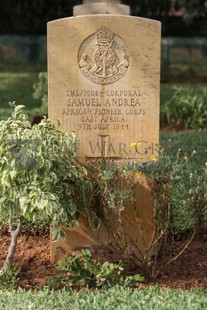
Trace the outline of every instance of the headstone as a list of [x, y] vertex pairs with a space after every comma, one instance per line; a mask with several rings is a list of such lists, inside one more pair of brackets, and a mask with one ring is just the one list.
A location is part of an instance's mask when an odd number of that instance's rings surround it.
[[[79, 139], [78, 154], [82, 162], [99, 158], [109, 158], [117, 160], [144, 162], [149, 161], [158, 156], [159, 130], [160, 62], [160, 23], [149, 19], [118, 15], [105, 15], [101, 14], [66, 18], [53, 21], [48, 23], [48, 68], [49, 98], [49, 115], [50, 119], [58, 117], [62, 120], [62, 130], [66, 132], [74, 131]], [[144, 240], [139, 236], [140, 232], [136, 227], [136, 223], [131, 212], [126, 210], [125, 219], [133, 240], [143, 246], [150, 243], [153, 234], [154, 218], [153, 203], [149, 185], [146, 179], [141, 178], [136, 190], [137, 206], [143, 206], [139, 213]], [[86, 219], [82, 217], [80, 228], [66, 230], [66, 239], [51, 244], [51, 256], [52, 262], [63, 257], [76, 248], [100, 246], [100, 239], [108, 240], [108, 234], [102, 226], [98, 237], [89, 232]], [[80, 238], [81, 234], [86, 238]]]
[[[57, 117], [63, 120], [62, 131], [74, 131], [77, 135], [81, 142], [79, 152], [81, 160], [100, 157], [130, 159], [142, 161], [147, 161], [157, 154], [157, 145], [159, 141], [159, 82], [160, 60], [160, 23], [151, 20], [133, 17], [93, 15], [92, 16], [60, 19], [48, 24], [48, 62], [49, 84], [49, 118]], [[138, 142], [137, 147], [132, 149], [130, 146], [132, 142]]]

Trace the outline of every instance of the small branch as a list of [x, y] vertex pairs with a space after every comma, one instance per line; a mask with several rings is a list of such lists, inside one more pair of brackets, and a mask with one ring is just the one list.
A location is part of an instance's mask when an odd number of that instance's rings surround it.
[[170, 205], [168, 202], [168, 211], [167, 218], [167, 222], [164, 229], [160, 232], [159, 236], [153, 241], [153, 239], [150, 245], [147, 249], [147, 250], [151, 250], [149, 249], [151, 248], [156, 244], [158, 243], [161, 238], [165, 235], [166, 235], [167, 231], [169, 227], [170, 219]]
[[12, 230], [12, 208], [10, 205], [10, 214], [8, 223], [9, 225], [9, 231], [11, 234]]
[[168, 266], [166, 265], [168, 265], [180, 257], [189, 246], [193, 239], [196, 233], [196, 229], [195, 229], [191, 236], [184, 246], [183, 247], [181, 251], [174, 257], [166, 263], [163, 267], [164, 268]]
[[181, 250], [176, 256], [172, 258], [165, 264], [160, 268], [159, 268], [154, 276], [155, 277], [162, 271], [171, 263], [179, 258], [189, 246], [193, 239], [195, 235], [197, 230], [195, 229], [192, 234], [188, 241], [185, 244]]

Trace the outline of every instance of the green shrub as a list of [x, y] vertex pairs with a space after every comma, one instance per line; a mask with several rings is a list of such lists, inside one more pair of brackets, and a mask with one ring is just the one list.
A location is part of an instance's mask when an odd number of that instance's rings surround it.
[[102, 264], [98, 261], [92, 258], [90, 251], [87, 249], [83, 250], [82, 248], [80, 255], [73, 253], [72, 252], [71, 256], [65, 258], [65, 260], [58, 263], [58, 270], [65, 273], [61, 273], [56, 276], [51, 278], [49, 282], [49, 287], [53, 288], [72, 287], [85, 287], [83, 286], [93, 287], [108, 288], [112, 286], [117, 285], [128, 286], [137, 284], [137, 282], [141, 282], [145, 279], [139, 275], [127, 276], [122, 275], [123, 268], [123, 264], [121, 261], [117, 263], [112, 263], [106, 262]]
[[48, 217], [53, 220], [67, 223], [69, 218], [75, 220], [74, 216], [77, 210], [68, 211], [73, 207], [74, 203], [73, 183], [81, 182], [82, 178], [81, 174], [84, 173], [84, 168], [76, 167], [73, 161], [75, 155], [74, 146], [76, 142], [76, 136], [72, 133], [64, 133], [58, 130], [49, 120], [45, 119], [39, 124], [32, 127], [30, 123], [26, 120], [26, 115], [22, 112], [23, 106], [16, 106], [12, 116], [8, 120], [0, 122], [1, 133], [0, 136], [0, 153], [1, 157], [0, 170], [1, 179], [0, 192], [0, 207], [6, 212], [10, 207], [14, 209], [14, 213], [33, 220], [40, 217], [39, 211], [43, 219]]
[[[161, 132], [161, 143], [166, 149], [168, 154], [175, 160], [178, 155], [178, 149], [180, 158], [189, 158], [190, 154], [194, 153], [193, 157], [188, 162], [186, 167], [187, 171], [183, 175], [182, 180], [177, 187], [172, 196], [171, 203], [172, 217], [171, 232], [176, 235], [180, 235], [188, 233], [193, 230], [196, 222], [201, 221], [203, 225], [198, 225], [197, 230], [203, 233], [207, 232], [207, 216], [206, 207], [203, 206], [203, 210], [202, 214], [199, 212], [200, 208], [196, 201], [201, 203], [201, 206], [206, 203], [205, 198], [207, 192], [205, 188], [206, 180], [206, 174], [205, 170], [207, 159], [207, 152], [206, 148], [207, 142], [207, 131], [182, 131], [180, 132]], [[194, 212], [196, 212], [197, 216], [196, 219]], [[196, 198], [192, 198], [192, 193]]]
[[21, 231], [24, 219], [27, 219], [34, 222], [40, 218], [43, 220], [48, 220], [55, 225], [73, 225], [77, 224], [78, 212], [74, 202], [75, 197], [74, 184], [76, 189], [79, 183], [82, 183], [82, 177], [85, 172], [83, 167], [76, 166], [73, 162], [76, 154], [74, 149], [76, 142], [76, 138], [74, 133], [64, 133], [56, 129], [55, 125], [45, 118], [38, 125], [32, 126], [23, 112], [24, 106], [13, 106], [13, 115], [6, 120], [0, 122], [0, 155], [1, 159], [0, 164], [0, 209], [1, 213], [6, 214], [9, 221], [9, 230], [11, 234], [11, 246], [2, 270], [6, 270], [11, 265], [15, 250], [17, 239]]
[[193, 90], [189, 88], [187, 92], [181, 87], [175, 87], [173, 96], [162, 106], [161, 113], [161, 117], [162, 123], [165, 122], [165, 117], [167, 121], [167, 124], [180, 126], [178, 127], [182, 128], [189, 129], [203, 128], [207, 128], [207, 89], [203, 89], [203, 91], [195, 94]]

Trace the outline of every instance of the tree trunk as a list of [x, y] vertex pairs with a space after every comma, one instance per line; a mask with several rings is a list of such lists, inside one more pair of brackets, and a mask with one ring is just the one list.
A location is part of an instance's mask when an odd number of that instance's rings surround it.
[[1, 274], [2, 274], [12, 265], [14, 258], [15, 251], [17, 243], [17, 240], [21, 232], [23, 221], [23, 217], [20, 217], [18, 221], [18, 225], [16, 229], [14, 231], [10, 226], [11, 240], [10, 245], [8, 251], [8, 253], [3, 266], [1, 269]]

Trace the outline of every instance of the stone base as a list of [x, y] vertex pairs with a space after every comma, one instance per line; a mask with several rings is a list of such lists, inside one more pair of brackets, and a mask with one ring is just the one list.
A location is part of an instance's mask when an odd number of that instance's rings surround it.
[[[150, 259], [151, 255], [153, 254], [154, 248], [148, 250], [154, 236], [155, 225], [154, 218], [154, 209], [152, 196], [149, 184], [145, 177], [139, 177], [139, 183], [136, 187], [136, 204], [133, 211], [133, 206], [128, 205], [122, 215], [123, 230], [120, 228], [118, 219], [115, 213], [111, 210], [107, 211], [108, 217], [107, 225], [105, 227], [102, 223], [100, 227], [96, 232], [93, 232], [88, 221], [86, 216], [82, 213], [81, 214], [79, 223], [79, 227], [71, 228], [64, 228], [66, 239], [61, 238], [55, 242], [52, 242], [52, 235], [51, 238], [51, 242], [50, 246], [51, 254], [51, 261], [56, 262], [64, 259], [64, 257], [69, 255], [73, 252], [79, 251], [84, 248], [88, 248], [92, 253], [97, 249], [102, 249], [103, 252], [107, 253], [108, 249], [111, 247], [119, 252], [120, 248], [111, 237], [111, 233], [107, 228], [109, 227], [114, 233], [118, 240], [122, 245], [121, 249], [123, 256], [134, 255], [141, 261], [145, 259]], [[125, 241], [121, 232], [125, 231]]]
[[85, 214], [81, 212], [79, 222], [79, 226], [72, 228], [62, 228], [64, 231], [66, 236], [65, 239], [60, 238], [54, 242], [52, 240], [52, 236], [51, 234], [50, 247], [51, 262], [56, 262], [62, 260], [73, 252], [77, 252], [83, 249], [87, 248], [91, 250], [92, 249], [100, 246], [101, 240], [107, 244], [109, 241], [107, 230], [102, 223], [99, 228], [95, 235], [92, 230]]
[[115, 3], [105, 2], [106, 3], [96, 2], [98, 3], [93, 3], [89, 4], [89, 3], [81, 5], [77, 5], [73, 7], [73, 15], [76, 16], [84, 15], [99, 14], [104, 14], [123, 15], [130, 15], [130, 7], [126, 5], [118, 4], [114, 2]]

